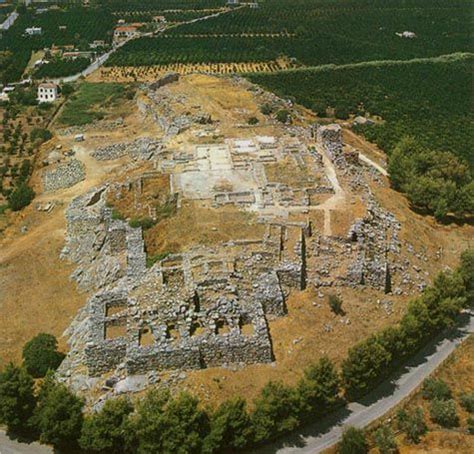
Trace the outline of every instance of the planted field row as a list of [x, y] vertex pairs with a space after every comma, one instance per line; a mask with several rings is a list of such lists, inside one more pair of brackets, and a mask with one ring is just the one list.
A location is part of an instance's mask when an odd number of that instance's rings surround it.
[[262, 72], [274, 72], [292, 68], [291, 63], [281, 60], [276, 61], [258, 62], [230, 63], [186, 64], [179, 63], [164, 65], [133, 67], [115, 67], [102, 68], [96, 76], [97, 80], [105, 82], [121, 81], [122, 82], [139, 82], [154, 81], [159, 77], [171, 72], [176, 72], [183, 75], [199, 72], [217, 74], [228, 74]]

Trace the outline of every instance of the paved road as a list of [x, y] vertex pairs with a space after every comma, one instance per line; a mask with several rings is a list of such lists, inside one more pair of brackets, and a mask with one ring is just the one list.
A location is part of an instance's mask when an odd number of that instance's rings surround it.
[[466, 312], [463, 316], [463, 322], [459, 328], [448, 337], [444, 339], [440, 336], [424, 349], [390, 382], [386, 382], [373, 391], [373, 395], [361, 402], [351, 404], [328, 418], [324, 421], [305, 428], [299, 433], [261, 449], [258, 453], [274, 453], [285, 454], [296, 453], [301, 454], [308, 453], [315, 454], [336, 444], [340, 440], [344, 426], [364, 427], [385, 414], [413, 392], [454, 350], [456, 346], [474, 332], [474, 314]]
[[6, 436], [5, 432], [0, 430], [0, 454], [52, 454], [53, 450], [47, 446], [41, 445], [38, 443], [33, 443], [29, 444], [21, 443], [11, 440]]

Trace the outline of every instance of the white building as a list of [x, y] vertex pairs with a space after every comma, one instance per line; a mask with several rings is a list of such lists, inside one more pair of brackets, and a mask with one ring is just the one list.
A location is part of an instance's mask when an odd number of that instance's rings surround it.
[[31, 27], [25, 29], [25, 34], [30, 36], [41, 35], [42, 33], [42, 28], [40, 27]]
[[58, 97], [58, 88], [56, 84], [52, 83], [41, 83], [38, 87], [38, 98], [37, 98], [40, 103], [47, 102], [54, 102]]

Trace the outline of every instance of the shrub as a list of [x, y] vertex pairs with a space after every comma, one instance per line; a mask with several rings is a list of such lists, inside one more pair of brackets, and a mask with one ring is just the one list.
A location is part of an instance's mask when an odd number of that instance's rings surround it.
[[392, 429], [388, 426], [382, 426], [377, 429], [374, 435], [375, 443], [379, 450], [381, 454], [393, 454], [397, 452], [397, 445]]
[[32, 188], [28, 186], [25, 182], [21, 182], [11, 193], [8, 198], [9, 207], [14, 211], [18, 211], [29, 205], [34, 198], [35, 197], [35, 193]]
[[250, 117], [247, 122], [248, 122], [249, 125], [255, 125], [259, 123], [259, 122], [258, 118], [253, 116], [254, 117]]
[[347, 120], [349, 117], [350, 113], [347, 107], [343, 106], [338, 106], [334, 108], [335, 117], [338, 119], [343, 120]]
[[343, 314], [344, 312], [342, 309], [342, 300], [339, 296], [332, 294], [328, 296], [328, 302], [331, 309], [334, 314], [339, 315]]
[[288, 110], [284, 109], [280, 109], [276, 114], [276, 118], [279, 122], [283, 123], [287, 123], [288, 122], [290, 118], [290, 114]]
[[49, 370], [56, 370], [59, 366], [64, 358], [64, 354], [57, 351], [57, 339], [52, 335], [44, 333], [40, 333], [24, 345], [23, 356], [24, 364], [28, 372], [35, 378], [44, 377]]
[[467, 428], [468, 432], [470, 435], [474, 435], [474, 418], [471, 416], [470, 415], [467, 419]]
[[460, 397], [460, 403], [463, 408], [470, 413], [474, 413], [474, 392], [469, 392], [471, 393], [463, 393]]
[[135, 228], [141, 227], [141, 228], [145, 230], [150, 228], [154, 226], [156, 222], [152, 219], [148, 217], [143, 217], [145, 218], [132, 218], [129, 222], [130, 227]]
[[271, 105], [267, 103], [268, 104], [263, 104], [260, 109], [261, 113], [268, 116], [269, 114], [270, 116], [273, 112], [273, 109]]
[[17, 367], [12, 364], [8, 364], [0, 374], [0, 423], [5, 424], [10, 433], [25, 435], [29, 432], [29, 421], [35, 405], [35, 399], [33, 391], [34, 382], [33, 379], [24, 368]]
[[[48, 129], [40, 128], [35, 128], [31, 131], [30, 135], [30, 139], [32, 143], [33, 142], [39, 141], [41, 143], [45, 142], [51, 139], [52, 138], [52, 134]], [[42, 104], [39, 105], [42, 106]]]
[[433, 400], [435, 399], [440, 400], [447, 400], [451, 398], [452, 394], [450, 389], [446, 382], [440, 379], [430, 378], [426, 378], [423, 383], [422, 394], [424, 399]]
[[343, 435], [338, 447], [338, 454], [364, 454], [368, 452], [368, 447], [364, 432], [361, 430], [354, 427], [350, 427], [343, 431]]
[[400, 429], [405, 432], [407, 439], [411, 442], [416, 444], [420, 442], [420, 437], [427, 433], [428, 428], [424, 420], [424, 414], [422, 408], [417, 408], [414, 412], [408, 413], [404, 410], [400, 410], [397, 415], [398, 425]]
[[448, 428], [455, 427], [459, 426], [459, 418], [457, 414], [456, 405], [453, 399], [446, 400], [434, 399], [431, 404], [430, 409], [430, 416], [432, 421], [444, 427]]

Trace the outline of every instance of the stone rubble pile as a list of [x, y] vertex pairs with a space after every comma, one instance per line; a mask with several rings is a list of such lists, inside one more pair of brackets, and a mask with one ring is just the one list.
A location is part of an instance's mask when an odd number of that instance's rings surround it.
[[122, 157], [128, 155], [133, 159], [139, 161], [151, 159], [154, 155], [162, 149], [162, 142], [158, 140], [154, 140], [147, 137], [142, 137], [130, 142], [114, 144], [98, 148], [92, 153], [92, 157], [100, 161], [111, 160], [117, 159]]
[[76, 159], [71, 159], [72, 160], [59, 164], [52, 169], [46, 168], [48, 169], [43, 170], [42, 177], [44, 192], [50, 192], [71, 187], [84, 180], [86, 175], [84, 163]]

